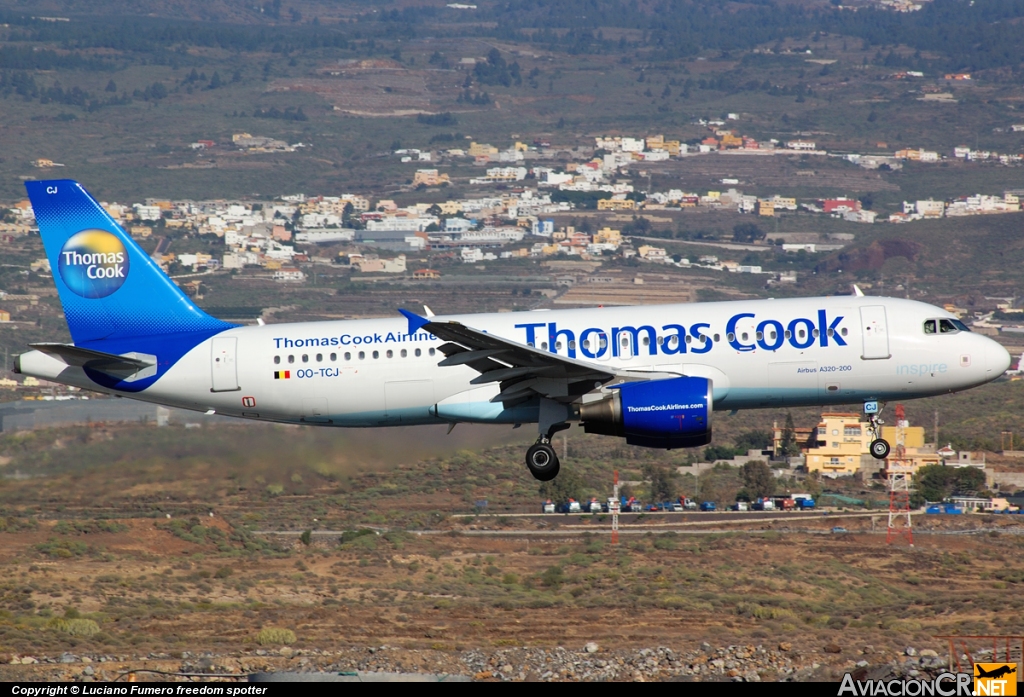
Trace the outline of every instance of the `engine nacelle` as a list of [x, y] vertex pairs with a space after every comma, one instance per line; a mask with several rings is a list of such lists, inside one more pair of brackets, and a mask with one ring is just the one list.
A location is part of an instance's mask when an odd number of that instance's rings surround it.
[[712, 440], [712, 384], [709, 379], [697, 377], [678, 378], [626, 383], [617, 386], [608, 398], [581, 405], [580, 418], [586, 432], [624, 437], [627, 444], [668, 449], [706, 445]]

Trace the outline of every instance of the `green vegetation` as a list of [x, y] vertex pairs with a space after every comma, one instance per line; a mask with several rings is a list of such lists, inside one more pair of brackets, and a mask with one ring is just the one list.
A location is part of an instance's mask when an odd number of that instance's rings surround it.
[[279, 628], [264, 628], [256, 635], [256, 641], [260, 646], [289, 645], [295, 643], [296, 639], [296, 635], [292, 630]]
[[99, 625], [92, 619], [74, 618], [54, 618], [47, 623], [49, 627], [59, 632], [76, 637], [90, 637], [99, 633], [100, 629]]
[[985, 473], [981, 470], [971, 467], [965, 467], [959, 468], [940, 465], [929, 465], [920, 469], [915, 475], [915, 484], [918, 492], [925, 500], [933, 502], [941, 501], [952, 495], [976, 495], [985, 487]]

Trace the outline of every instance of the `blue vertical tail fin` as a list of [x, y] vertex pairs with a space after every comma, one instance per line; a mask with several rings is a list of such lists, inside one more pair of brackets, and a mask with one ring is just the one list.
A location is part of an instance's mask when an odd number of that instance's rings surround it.
[[103, 344], [109, 349], [142, 341], [149, 344], [160, 337], [187, 335], [199, 340], [234, 326], [214, 318], [197, 307], [79, 183], [71, 180], [27, 181], [26, 186], [72, 338], [77, 346]]

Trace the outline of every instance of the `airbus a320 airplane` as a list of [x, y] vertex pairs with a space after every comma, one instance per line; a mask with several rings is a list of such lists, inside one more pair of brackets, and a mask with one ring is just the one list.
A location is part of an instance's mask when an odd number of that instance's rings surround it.
[[[1011, 356], [997, 342], [972, 332], [953, 315], [934, 306], [902, 299], [850, 296], [426, 317], [404, 310], [396, 318], [241, 326], [215, 319], [198, 308], [77, 182], [61, 180], [26, 182], [73, 344], [34, 344], [17, 358], [16, 371], [72, 386], [175, 407], [265, 421], [343, 427], [472, 423], [501, 424], [538, 423], [539, 438], [526, 454], [527, 467], [538, 480], [555, 478], [560, 463], [549, 443], [553, 435], [578, 420], [586, 432], [623, 437], [628, 444], [665, 449], [705, 445], [712, 439], [712, 410], [864, 403], [874, 426], [877, 401], [918, 398], [963, 390], [994, 380], [1008, 368]], [[878, 459], [888, 455], [889, 445], [877, 438], [870, 447]]]

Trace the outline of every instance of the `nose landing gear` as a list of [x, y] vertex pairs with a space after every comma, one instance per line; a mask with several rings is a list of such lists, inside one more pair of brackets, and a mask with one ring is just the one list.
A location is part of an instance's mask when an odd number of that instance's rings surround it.
[[869, 446], [870, 454], [876, 459], [882, 460], [888, 457], [890, 450], [890, 445], [886, 440], [881, 437], [881, 427], [884, 422], [879, 417], [880, 412], [885, 406], [873, 401], [864, 403], [864, 411], [868, 415], [869, 423], [868, 429], [873, 438]]

